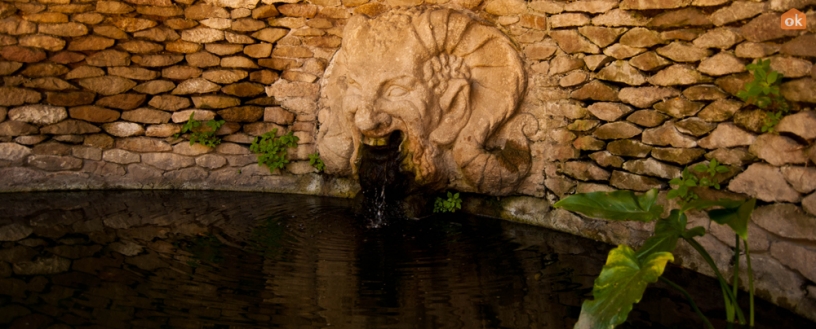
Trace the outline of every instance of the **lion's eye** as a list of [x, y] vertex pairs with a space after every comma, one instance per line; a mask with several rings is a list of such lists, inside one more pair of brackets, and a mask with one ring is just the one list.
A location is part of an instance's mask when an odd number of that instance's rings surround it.
[[389, 97], [397, 97], [402, 96], [408, 93], [408, 91], [406, 88], [399, 86], [395, 85], [390, 87], [389, 88], [386, 95]]

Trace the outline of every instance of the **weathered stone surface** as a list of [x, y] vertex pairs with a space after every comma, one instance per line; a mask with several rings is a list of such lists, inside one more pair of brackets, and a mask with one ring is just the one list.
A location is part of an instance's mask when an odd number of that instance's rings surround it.
[[809, 193], [816, 190], [816, 168], [811, 167], [789, 166], [781, 167], [781, 172], [791, 186], [797, 191], [801, 193]]
[[71, 148], [69, 145], [61, 143], [51, 141], [46, 143], [35, 146], [32, 151], [34, 154], [47, 155], [69, 155], [71, 152]]
[[80, 53], [69, 51], [62, 51], [50, 57], [49, 60], [55, 63], [64, 64], [70, 64], [79, 62], [84, 60], [86, 57], [85, 55]]
[[195, 160], [197, 165], [209, 169], [217, 169], [222, 167], [227, 164], [227, 160], [222, 156], [214, 154], [208, 154], [197, 157]]
[[793, 134], [803, 139], [808, 140], [816, 139], [816, 129], [812, 129], [816, 126], [816, 112], [812, 111], [803, 111], [798, 113], [785, 116], [778, 124], [775, 128], [776, 132]]
[[703, 73], [714, 76], [720, 76], [728, 74], [737, 73], [745, 71], [745, 64], [733, 55], [727, 52], [721, 52], [711, 57], [707, 58], [701, 62], [697, 69]]
[[160, 96], [155, 96], [147, 103], [151, 106], [162, 110], [171, 111], [175, 111], [186, 108], [190, 107], [191, 103], [189, 99], [185, 97], [176, 96], [168, 95], [158, 95]]
[[[766, 164], [756, 163], [748, 167], [748, 169], [734, 178], [728, 186], [728, 190], [739, 193], [744, 193], [764, 201], [773, 202], [799, 202], [801, 195], [797, 192], [786, 182], [784, 177], [778, 168]], [[761, 226], [765, 226], [757, 222], [757, 210], [754, 213], [754, 221]], [[791, 218], [789, 217], [778, 217], [781, 218]]]
[[182, 123], [187, 122], [192, 113], [194, 119], [200, 121], [207, 121], [215, 119], [215, 112], [207, 110], [194, 109], [192, 110], [187, 110], [176, 112], [172, 114], [172, 121], [175, 123]]
[[816, 57], [816, 35], [810, 34], [804, 34], [793, 39], [783, 44], [781, 49], [781, 53], [792, 56], [811, 57], [811, 58]]
[[692, 148], [698, 146], [695, 138], [685, 135], [678, 131], [674, 123], [668, 122], [657, 128], [647, 129], [643, 132], [642, 141], [647, 144], [659, 146], [670, 146], [680, 148]]
[[665, 179], [671, 179], [680, 176], [681, 172], [680, 168], [657, 161], [651, 158], [641, 159], [627, 161], [623, 165], [623, 169], [636, 174], [658, 177]]
[[218, 111], [219, 116], [226, 121], [235, 122], [254, 122], [260, 120], [264, 114], [264, 108], [257, 106], [240, 106]]
[[704, 135], [708, 133], [716, 127], [716, 124], [709, 123], [697, 117], [690, 117], [676, 122], [676, 126], [678, 130], [682, 133], [694, 136], [700, 136]]
[[770, 68], [782, 74], [786, 78], [796, 78], [808, 76], [813, 66], [809, 61], [788, 56], [775, 56], [770, 59]]
[[124, 31], [129, 33], [148, 29], [153, 27], [157, 25], [157, 22], [152, 20], [140, 18], [132, 17], [111, 17], [111, 23], [115, 26]]
[[1, 75], [5, 76], [10, 75], [22, 67], [23, 63], [2, 61], [1, 63], [0, 61], [0, 75]]
[[714, 85], [696, 85], [685, 89], [682, 93], [687, 99], [694, 100], [717, 100], [726, 98], [729, 96], [722, 90]]
[[0, 241], [18, 241], [23, 239], [29, 236], [34, 230], [29, 226], [24, 224], [18, 223], [14, 223], [0, 227]]
[[78, 84], [85, 88], [102, 95], [112, 95], [122, 93], [132, 88], [137, 84], [133, 81], [125, 78], [114, 76], [102, 76], [100, 77], [84, 78], [78, 80]]
[[664, 12], [651, 19], [648, 24], [649, 27], [665, 29], [676, 27], [683, 27], [698, 26], [703, 27], [713, 25], [706, 14], [696, 8], [685, 8], [682, 9]]
[[738, 30], [730, 28], [718, 28], [709, 31], [697, 38], [693, 42], [694, 46], [701, 48], [714, 48], [727, 49], [740, 42], [744, 39], [742, 37], [739, 33]]
[[657, 53], [663, 56], [673, 60], [676, 62], [696, 62], [710, 55], [710, 51], [706, 49], [697, 47], [689, 43], [679, 41], [675, 41], [666, 46], [657, 49]]
[[210, 5], [210, 4], [199, 3], [192, 6], [187, 7], [184, 12], [184, 16], [189, 19], [194, 20], [201, 20], [209, 18], [229, 18], [229, 13], [222, 7]]
[[621, 44], [615, 44], [611, 46], [604, 49], [603, 53], [609, 56], [613, 57], [617, 59], [626, 59], [635, 56], [644, 52], [648, 49], [644, 48], [637, 48], [628, 46]]
[[648, 156], [652, 149], [652, 147], [635, 140], [627, 139], [625, 140], [618, 140], [611, 142], [607, 145], [607, 149], [611, 154], [620, 156], [635, 157], [642, 158]]
[[140, 108], [138, 109], [124, 112], [121, 116], [123, 120], [140, 123], [153, 124], [160, 124], [170, 122], [171, 114], [163, 111], [146, 108]]
[[199, 27], [187, 30], [181, 31], [181, 39], [185, 41], [193, 42], [198, 43], [209, 43], [224, 40], [225, 36], [223, 31], [215, 29], [204, 27]]
[[704, 76], [690, 66], [682, 64], [674, 64], [660, 71], [648, 79], [650, 83], [660, 86], [683, 85], [688, 85], [709, 82], [710, 78]]
[[40, 125], [47, 125], [59, 122], [68, 117], [65, 108], [41, 104], [37, 104], [35, 105], [28, 105], [14, 108], [8, 111], [8, 117], [12, 120]]
[[803, 78], [783, 83], [780, 87], [780, 93], [786, 100], [797, 102], [816, 103], [816, 85], [816, 79], [808, 78]]
[[152, 42], [140, 40], [134, 40], [132, 41], [120, 42], [118, 47], [130, 53], [140, 54], [141, 53], [148, 53], [157, 52], [163, 50], [164, 48], [163, 46]]
[[550, 35], [558, 44], [561, 49], [568, 53], [587, 53], [596, 54], [600, 52], [600, 48], [583, 37], [575, 30], [559, 30], [557, 31], [551, 31]]
[[778, 260], [784, 265], [797, 271], [809, 280], [813, 280], [816, 279], [816, 251], [796, 243], [784, 241], [774, 242], [771, 246], [771, 255]]
[[762, 110], [758, 108], [747, 108], [737, 112], [734, 116], [733, 121], [739, 127], [755, 133], [761, 133], [764, 125], [767, 119], [767, 114]]
[[787, 164], [803, 164], [807, 163], [807, 159], [803, 151], [803, 146], [788, 137], [772, 134], [763, 134], [756, 138], [753, 144], [749, 147], [749, 151], [754, 154], [759, 158], [775, 166], [781, 166]]
[[697, 148], [654, 148], [651, 153], [651, 156], [659, 160], [676, 163], [682, 165], [686, 165], [698, 159], [705, 154], [705, 151]]
[[110, 162], [121, 164], [127, 164], [140, 162], [141, 158], [139, 154], [130, 152], [125, 150], [117, 149], [110, 149], [104, 151], [102, 156], [103, 160]]
[[39, 129], [37, 127], [23, 122], [13, 121], [9, 121], [11, 120], [0, 123], [0, 136], [5, 136], [12, 137], [17, 136], [37, 134]]
[[175, 95], [196, 94], [201, 94], [213, 92], [219, 90], [220, 86], [207, 80], [203, 78], [196, 78], [194, 79], [186, 80], [180, 83], [176, 87], [171, 93]]
[[85, 35], [88, 33], [88, 28], [84, 24], [73, 22], [68, 22], [64, 23], [42, 24], [38, 24], [38, 32], [40, 33], [64, 37], [77, 37]]
[[279, 107], [266, 107], [264, 111], [263, 121], [275, 123], [281, 125], [287, 125], [293, 123], [296, 115]]
[[195, 156], [212, 152], [213, 150], [212, 148], [205, 146], [201, 144], [197, 143], [192, 144], [187, 142], [182, 142], [173, 146], [173, 153], [188, 156]]
[[715, 84], [728, 93], [732, 95], [736, 95], [739, 91], [743, 89], [746, 84], [753, 80], [753, 76], [747, 72], [742, 73], [729, 75], [718, 78], [715, 80]]
[[101, 69], [96, 67], [88, 66], [80, 66], [70, 71], [70, 72], [65, 75], [66, 80], [78, 79], [92, 77], [96, 77], [105, 75], [105, 72]]
[[549, 18], [551, 28], [555, 28], [572, 27], [588, 25], [590, 19], [587, 15], [579, 13], [566, 13], [562, 14], [554, 15]]
[[114, 143], [114, 139], [106, 134], [92, 134], [90, 135], [86, 135], [83, 141], [83, 145], [104, 149], [108, 149], [113, 147]]
[[604, 83], [598, 80], [592, 80], [577, 90], [573, 91], [570, 95], [571, 98], [582, 100], [592, 99], [599, 101], [608, 101], [613, 102], [619, 100], [618, 95], [618, 90], [615, 88]]
[[607, 151], [601, 151], [590, 154], [590, 158], [600, 165], [604, 167], [608, 167], [621, 168], [624, 161], [621, 157], [614, 155]]
[[188, 65], [195, 67], [209, 67], [218, 66], [220, 63], [220, 57], [216, 56], [211, 53], [204, 51], [200, 51], [198, 52], [186, 55], [186, 60]]
[[240, 99], [232, 97], [215, 95], [208, 95], [204, 96], [193, 96], [192, 100], [195, 106], [195, 107], [203, 109], [220, 109], [237, 106], [240, 104]]
[[167, 79], [176, 80], [185, 80], [199, 77], [202, 73], [202, 69], [190, 66], [180, 65], [178, 66], [173, 66], [162, 69], [162, 77]]
[[41, 48], [50, 51], [57, 51], [61, 50], [65, 48], [65, 41], [59, 38], [46, 35], [29, 35], [31, 36], [26, 36], [19, 39], [19, 44], [26, 47]]
[[146, 96], [141, 94], [125, 93], [127, 94], [121, 94], [100, 98], [96, 103], [97, 106], [107, 107], [125, 110], [130, 110], [135, 108], [142, 104], [146, 98]]
[[45, 134], [62, 135], [72, 135], [97, 133], [101, 130], [93, 125], [86, 122], [75, 120], [67, 119], [69, 120], [64, 120], [58, 123], [43, 127], [40, 130], [40, 132]]
[[165, 49], [170, 52], [189, 54], [192, 54], [200, 51], [203, 47], [202, 45], [197, 43], [180, 40], [176, 40], [165, 45]]
[[133, 62], [140, 65], [144, 67], [161, 67], [173, 65], [179, 62], [184, 59], [184, 55], [141, 55], [139, 56], [133, 56], [132, 58]]
[[594, 71], [613, 61], [612, 57], [604, 55], [589, 55], [584, 57], [584, 61], [586, 66], [589, 70]]
[[128, 53], [116, 50], [104, 50], [91, 55], [86, 58], [86, 64], [93, 66], [101, 67], [120, 66], [127, 66], [131, 64], [131, 59]]
[[[317, 6], [310, 4], [285, 4], [283, 5], [277, 6], [277, 10], [281, 13], [279, 14], [290, 17], [296, 17], [313, 18], [317, 13]], [[497, 2], [521, 2], [517, 0], [497, 0], [487, 4], [485, 8], [486, 11], [491, 12], [489, 11], [496, 7], [491, 5]], [[523, 4], [520, 6], [524, 6]]]
[[13, 35], [19, 35], [30, 34], [35, 33], [37, 28], [37, 24], [22, 19], [16, 16], [13, 16], [0, 20], [0, 33], [4, 34]]
[[576, 179], [584, 181], [601, 181], [609, 179], [610, 175], [609, 172], [599, 167], [592, 162], [576, 161], [569, 161], [564, 164], [562, 171], [565, 174]]
[[164, 124], [151, 125], [147, 126], [145, 132], [145, 136], [150, 137], [168, 137], [172, 136], [181, 132], [181, 125], [168, 123]]
[[108, 134], [118, 137], [128, 137], [144, 135], [145, 130], [140, 124], [129, 122], [124, 122], [120, 121], [118, 122], [107, 123], [101, 126]]
[[[606, 143], [591, 136], [583, 136], [576, 139], [572, 142], [573, 147], [578, 150], [589, 150], [594, 151], [603, 150], [606, 144]], [[573, 136], [574, 139], [574, 133]]]
[[18, 275], [44, 275], [61, 273], [69, 270], [71, 265], [71, 260], [57, 256], [52, 256], [50, 257], [41, 257], [31, 261], [24, 261], [13, 264], [14, 273]]
[[741, 129], [732, 123], [722, 123], [708, 136], [698, 141], [698, 145], [704, 148], [709, 149], [724, 148], [740, 146], [747, 146], [753, 144], [756, 139], [755, 135]]
[[[100, 25], [93, 28], [94, 33], [103, 37], [113, 39], [119, 40], [123, 40], [128, 38], [128, 34], [126, 32], [115, 26], [109, 25]], [[91, 42], [91, 37], [93, 36], [89, 36], [76, 39], [84, 41], [82, 42], [87, 44]]]
[[721, 26], [733, 22], [753, 17], [763, 12], [767, 7], [767, 2], [739, 1], [734, 1], [731, 5], [720, 9], [713, 13], [710, 17], [711, 21], [717, 26]]
[[557, 46], [549, 42], [538, 42], [530, 45], [524, 48], [524, 54], [527, 59], [532, 60], [545, 60], [550, 58], [557, 50]]
[[165, 80], [152, 80], [135, 86], [132, 90], [140, 93], [153, 95], [162, 93], [173, 90], [176, 86], [173, 82]]
[[587, 108], [592, 114], [602, 120], [607, 121], [616, 121], [621, 117], [632, 112], [634, 110], [629, 106], [619, 103], [601, 102], [596, 102], [591, 105]]
[[77, 170], [82, 168], [82, 160], [71, 156], [45, 155], [31, 155], [26, 159], [26, 163], [29, 165], [43, 170], [50, 171]]
[[31, 135], [29, 136], [19, 136], [14, 138], [13, 141], [18, 144], [23, 145], [34, 145], [38, 144], [42, 142], [49, 137], [45, 135]]
[[625, 32], [625, 28], [611, 28], [592, 26], [581, 26], [578, 30], [581, 35], [582, 35], [598, 46], [601, 47], [605, 47], [615, 42], [619, 36]]
[[665, 184], [658, 180], [650, 177], [638, 175], [622, 171], [616, 171], [613, 172], [609, 181], [611, 185], [617, 188], [638, 191], [647, 191], [654, 188], [662, 188]]
[[768, 56], [778, 52], [781, 46], [775, 43], [770, 42], [760, 43], [744, 42], [739, 44], [736, 48], [735, 53], [737, 57], [746, 58], [760, 58]]
[[648, 18], [640, 15], [635, 12], [618, 9], [614, 9], [592, 18], [592, 25], [617, 27], [622, 26], [644, 26], [651, 20]]
[[765, 206], [759, 207], [752, 213], [752, 221], [759, 226], [773, 233], [787, 238], [796, 239], [816, 240], [816, 227], [814, 217], [806, 215], [797, 205], [778, 203]]
[[784, 30], [779, 27], [781, 19], [779, 14], [773, 13], [764, 13], [749, 22], [741, 27], [740, 32], [745, 38], [747, 40], [753, 42], [760, 42], [777, 39], [790, 36], [796, 36], [798, 33], [794, 30]]
[[813, 193], [803, 199], [802, 202], [802, 207], [811, 215], [812, 215], [816, 216], [816, 193]]
[[637, 27], [630, 30], [621, 36], [620, 43], [627, 46], [641, 48], [647, 48], [664, 42], [657, 32], [652, 31], [648, 29], [644, 28]]
[[706, 154], [706, 158], [710, 160], [716, 158], [720, 162], [728, 165], [741, 167], [756, 161], [756, 157], [752, 154], [744, 147], [737, 148], [732, 148], [728, 149], [724, 148], [717, 149]]
[[633, 113], [626, 118], [627, 121], [632, 122], [641, 126], [650, 127], [655, 127], [663, 123], [669, 117], [659, 112], [652, 110], [638, 110]]
[[25, 47], [17, 46], [6, 46], [1, 48], [0, 49], [0, 55], [7, 60], [11, 61], [27, 63], [40, 62], [46, 58], [46, 53], [42, 50], [34, 48]]
[[642, 108], [646, 108], [651, 107], [654, 103], [667, 98], [679, 96], [680, 92], [675, 89], [671, 88], [647, 87], [633, 88], [624, 88], [617, 94], [621, 101]]
[[155, 71], [148, 70], [143, 68], [135, 67], [109, 67], [108, 70], [108, 74], [114, 76], [118, 76], [130, 79], [137, 80], [152, 80], [158, 77], [159, 73]]
[[285, 129], [283, 127], [273, 123], [260, 122], [254, 123], [244, 125], [242, 129], [245, 133], [251, 136], [260, 136], [274, 129], [277, 129], [279, 134], [283, 133]]
[[141, 155], [141, 162], [163, 170], [174, 170], [195, 165], [195, 158], [171, 153], [146, 153]]
[[13, 162], [18, 162], [22, 161], [31, 154], [31, 150], [27, 147], [20, 145], [16, 143], [0, 143], [0, 160], [3, 160]]
[[624, 139], [633, 137], [638, 135], [643, 131], [633, 124], [625, 121], [620, 122], [614, 122], [605, 124], [599, 127], [594, 131], [593, 136], [594, 136], [600, 139]]
[[705, 104], [700, 102], [693, 102], [681, 97], [676, 97], [662, 101], [654, 105], [655, 109], [676, 118], [683, 118], [697, 114], [702, 109]]
[[601, 123], [597, 120], [576, 120], [567, 125], [567, 129], [574, 131], [588, 131], [593, 129]]
[[200, 21], [200, 24], [206, 27], [221, 30], [229, 29], [232, 25], [232, 20], [228, 18], [209, 18]]
[[131, 12], [135, 10], [133, 7], [118, 1], [99, 1], [96, 5], [96, 11], [100, 13], [111, 14], [125, 14]]
[[233, 143], [223, 143], [218, 145], [216, 151], [221, 154], [238, 155], [251, 154], [249, 148]]
[[71, 118], [98, 123], [104, 123], [116, 121], [120, 116], [120, 112], [97, 106], [80, 106], [78, 107], [74, 107], [70, 109], [70, 114]]
[[116, 147], [127, 151], [140, 152], [164, 152], [171, 151], [172, 147], [168, 143], [161, 140], [145, 137], [133, 137], [116, 140]]
[[602, 69], [596, 76], [598, 79], [622, 83], [635, 86], [644, 84], [646, 82], [646, 78], [642, 73], [625, 61], [618, 60]]
[[274, 43], [288, 34], [288, 29], [276, 28], [266, 28], [252, 34], [251, 36], [256, 39], [270, 43]]
[[93, 160], [98, 161], [102, 159], [102, 151], [100, 148], [85, 146], [73, 146], [71, 154], [75, 157], [83, 159]]

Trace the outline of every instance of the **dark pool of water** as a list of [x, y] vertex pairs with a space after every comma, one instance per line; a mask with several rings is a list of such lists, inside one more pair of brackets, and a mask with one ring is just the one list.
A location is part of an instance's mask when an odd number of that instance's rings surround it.
[[[25, 328], [571, 328], [580, 312], [581, 301], [590, 295], [592, 282], [599, 272], [610, 246], [559, 232], [493, 219], [462, 215], [433, 217], [419, 221], [397, 221], [375, 230], [353, 216], [348, 200], [256, 193], [167, 191], [88, 192], [0, 194], [0, 237], [12, 241], [0, 242], [0, 327]], [[702, 328], [681, 295], [656, 284], [636, 307], [624, 328]], [[672, 267], [667, 273], [673, 280], [689, 286], [711, 318], [722, 317], [718, 287], [708, 278]], [[758, 300], [760, 328], [813, 328], [813, 324], [783, 309]]]

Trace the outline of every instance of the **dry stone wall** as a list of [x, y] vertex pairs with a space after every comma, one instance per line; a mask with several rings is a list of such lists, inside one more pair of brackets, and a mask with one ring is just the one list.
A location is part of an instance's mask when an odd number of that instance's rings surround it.
[[[531, 198], [504, 204], [510, 216], [614, 243], [642, 241], [649, 227], [604, 224], [549, 209], [549, 204], [570, 193], [603, 190], [665, 188], [685, 167], [715, 159], [729, 166], [729, 172], [720, 176], [724, 188], [713, 196], [754, 197], [761, 201], [750, 228], [760, 295], [805, 315], [816, 315], [816, 168], [816, 111], [816, 0], [620, 0], [539, 1], [503, 0], [133, 0], [111, 1], [75, 0], [6, 0], [0, 6], [0, 191], [107, 188], [170, 188], [256, 190], [351, 196], [357, 189], [353, 180], [319, 175], [309, 164], [320, 123], [320, 84], [327, 66], [340, 46], [344, 24], [353, 14], [374, 16], [398, 6], [435, 5], [465, 11], [506, 33], [517, 45], [527, 73], [529, 87], [518, 112], [533, 114], [540, 127], [531, 144], [533, 159], [531, 173], [516, 192]], [[793, 113], [782, 120], [773, 134], [761, 132], [764, 114], [734, 96], [751, 77], [744, 66], [757, 59], [770, 59], [772, 68], [784, 74], [781, 94], [795, 105]], [[253, 138], [274, 129], [299, 136], [298, 146], [289, 152], [290, 164], [275, 173], [257, 165], [248, 147]], [[222, 119], [227, 123], [216, 132], [224, 141], [213, 149], [173, 137], [192, 113], [197, 120]], [[702, 240], [722, 265], [729, 261], [731, 237], [717, 226], [700, 219], [692, 224], [706, 226], [712, 233]], [[806, 30], [780, 30], [780, 16], [792, 7], [807, 14]], [[679, 261], [695, 268], [700, 261], [690, 254]]]

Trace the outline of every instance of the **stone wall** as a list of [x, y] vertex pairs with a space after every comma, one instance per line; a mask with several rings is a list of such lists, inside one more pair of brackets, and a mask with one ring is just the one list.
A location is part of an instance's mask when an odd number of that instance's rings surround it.
[[[533, 152], [532, 174], [520, 185], [519, 194], [533, 196], [520, 206], [508, 200], [505, 215], [614, 243], [642, 241], [649, 226], [611, 225], [549, 210], [549, 204], [570, 193], [602, 190], [667, 188], [669, 179], [678, 176], [683, 168], [715, 158], [731, 169], [721, 176], [724, 196], [752, 196], [761, 200], [749, 233], [762, 296], [811, 317], [816, 311], [816, 168], [816, 115], [812, 108], [816, 100], [816, 1], [644, 0], [535, 1], [505, 0], [310, 0], [136, 0], [110, 1], [76, 0], [13, 0], [0, 3], [0, 76], [0, 191], [21, 191], [55, 189], [162, 188], [252, 190], [351, 196], [358, 190], [352, 179], [320, 175], [308, 164], [308, 155], [314, 153], [320, 114], [320, 84], [324, 72], [341, 43], [344, 23], [353, 15], [376, 15], [394, 7], [432, 4], [472, 12], [474, 16], [502, 30], [517, 44], [528, 74], [527, 94], [518, 111], [534, 115], [540, 126], [531, 145]], [[770, 58], [772, 68], [784, 74], [782, 94], [794, 104], [794, 113], [781, 121], [775, 134], [761, 133], [763, 115], [734, 96], [751, 77], [744, 66], [757, 58]], [[274, 173], [258, 165], [248, 146], [254, 137], [276, 128], [279, 134], [290, 131], [300, 138], [298, 147], [289, 151], [290, 165]], [[192, 112], [199, 121], [216, 118], [228, 121], [217, 133], [224, 141], [213, 149], [173, 137]], [[694, 223], [711, 229], [703, 241], [720, 263], [727, 263], [731, 238], [724, 230], [701, 219]], [[808, 14], [805, 31], [781, 31], [780, 15], [792, 7]], [[682, 264], [700, 264], [689, 254]]]

